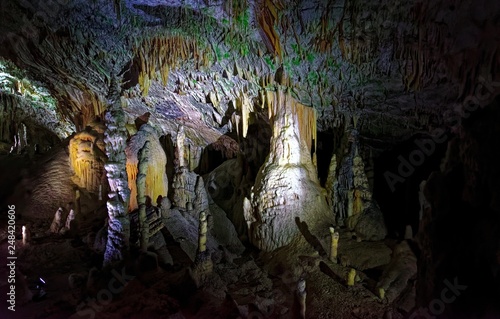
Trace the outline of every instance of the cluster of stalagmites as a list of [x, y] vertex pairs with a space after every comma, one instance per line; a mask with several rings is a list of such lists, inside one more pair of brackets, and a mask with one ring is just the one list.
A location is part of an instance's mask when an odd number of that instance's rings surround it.
[[[49, 230], [53, 234], [63, 234], [67, 233], [71, 230], [74, 231], [77, 226], [76, 223], [76, 213], [71, 204], [69, 210], [65, 219], [64, 219], [63, 215], [66, 211], [61, 207], [59, 207], [55, 214]], [[24, 235], [23, 238], [24, 240]]]
[[[190, 274], [198, 286], [203, 286], [211, 277], [214, 267], [214, 253], [223, 249], [237, 255], [245, 250], [234, 227], [229, 221], [224, 210], [213, 202], [218, 190], [222, 192], [229, 186], [235, 193], [238, 185], [252, 183], [253, 187], [239, 188], [241, 200], [235, 200], [232, 205], [239, 206], [248, 239], [255, 246], [264, 251], [272, 251], [289, 244], [301, 236], [312, 235], [322, 240], [331, 235], [329, 257], [332, 262], [339, 262], [339, 234], [331, 225], [346, 226], [362, 239], [379, 240], [385, 237], [385, 227], [372, 197], [359, 149], [357, 131], [352, 129], [349, 146], [338, 164], [336, 154], [332, 159], [326, 190], [320, 186], [317, 174], [315, 155], [316, 143], [316, 114], [314, 110], [297, 102], [287, 92], [267, 92], [262, 95], [263, 106], [267, 106], [272, 132], [270, 140], [270, 152], [256, 175], [255, 182], [247, 180], [251, 175], [244, 168], [246, 159], [239, 157], [220, 166], [233, 171], [217, 172], [231, 177], [225, 182], [209, 189], [216, 179], [211, 173], [206, 186], [203, 178], [194, 172], [190, 144], [183, 127], [179, 127], [175, 141], [175, 166], [170, 193], [166, 174], [167, 158], [158, 136], [159, 132], [146, 121], [138, 124], [137, 131], [127, 141], [126, 118], [118, 99], [111, 100], [106, 117], [107, 128], [104, 139], [107, 161], [104, 166], [109, 182], [108, 221], [94, 239], [94, 249], [105, 254], [105, 265], [125, 258], [129, 243], [137, 246], [146, 255], [151, 248], [158, 254], [157, 260], [164, 264], [173, 264], [161, 231], [165, 227], [193, 262]], [[70, 146], [73, 169], [78, 173], [98, 167], [89, 158], [104, 158], [95, 129], [76, 134]], [[242, 115], [235, 124], [239, 134], [245, 137], [248, 132], [250, 113], [255, 111], [248, 100], [238, 104]], [[95, 190], [97, 183], [90, 173], [80, 176], [80, 187]], [[299, 281], [298, 294], [302, 301], [301, 312], [305, 318], [305, 281]], [[349, 267], [345, 282], [353, 286], [357, 277], [355, 268]], [[390, 274], [380, 284], [380, 289], [390, 289]], [[56, 214], [54, 229], [62, 222]]]
[[349, 132], [349, 143], [345, 153], [343, 155], [340, 164], [337, 160], [337, 154], [333, 154], [330, 164], [329, 173], [326, 185], [328, 199], [336, 218], [336, 223], [342, 226], [347, 226], [350, 230], [355, 232], [359, 239], [376, 241], [384, 239], [387, 234], [387, 232], [381, 211], [373, 200], [371, 191], [365, 171], [364, 163], [359, 150], [360, 149], [358, 136], [359, 134], [355, 128], [351, 128]]

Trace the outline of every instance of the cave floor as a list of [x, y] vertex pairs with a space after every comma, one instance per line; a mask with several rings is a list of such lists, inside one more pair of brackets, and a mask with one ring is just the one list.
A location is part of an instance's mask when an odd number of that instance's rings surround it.
[[[113, 269], [101, 270], [102, 254], [93, 251], [93, 237], [103, 225], [106, 216], [105, 203], [97, 200], [88, 194], [82, 193], [82, 209], [76, 234], [49, 234], [53, 215], [18, 214], [17, 218], [16, 265], [16, 312], [14, 317], [3, 306], [0, 318], [69, 318], [75, 319], [94, 318], [100, 319], [144, 318], [299, 318], [299, 304], [296, 292], [299, 278], [306, 279], [306, 318], [390, 318], [398, 319], [404, 317], [405, 311], [378, 299], [375, 286], [385, 266], [389, 263], [393, 242], [358, 242], [353, 235], [344, 229], [340, 229], [339, 264], [330, 262], [324, 249], [328, 244], [329, 234], [318, 240], [323, 244], [311, 243], [301, 236], [290, 244], [271, 253], [261, 253], [250, 247], [240, 256], [234, 256], [221, 249], [213, 255], [214, 270], [198, 288], [193, 278], [192, 271], [193, 262], [164, 227], [162, 231], [174, 265], [153, 265], [141, 262], [139, 254], [133, 248], [128, 259]], [[58, 169], [64, 164], [61, 159], [68, 155], [61, 149], [55, 151], [56, 155], [39, 157], [35, 163], [17, 162], [17, 168], [28, 170], [30, 177], [39, 174], [36, 169], [42, 161], [46, 167]], [[41, 276], [46, 282], [46, 296], [38, 301], [31, 300], [30, 289]], [[351, 267], [358, 269], [358, 280], [352, 288], [346, 285], [347, 273]], [[23, 247], [20, 230], [22, 225], [29, 225], [31, 232], [31, 242]], [[13, 192], [14, 196], [10, 196], [9, 201], [23, 203], [22, 192]], [[4, 232], [1, 237], [0, 250], [6, 253], [8, 243]], [[0, 292], [7, 294], [8, 284], [3, 280], [0, 284]], [[2, 232], [7, 229], [7, 220], [0, 220]], [[20, 180], [12, 180], [12, 185], [22, 183], [26, 178], [22, 176]], [[0, 266], [1, 273], [7, 273], [6, 262]], [[48, 174], [47, 184], [58, 176]], [[66, 184], [53, 182], [60, 187], [71, 187]]]
[[[389, 305], [380, 301], [374, 293], [376, 281], [381, 272], [367, 264], [369, 257], [379, 254], [382, 243], [357, 242], [346, 232], [341, 233], [345, 249], [339, 252], [354, 251], [354, 256], [365, 257], [358, 260], [352, 259], [351, 263], [364, 263], [365, 272], [359, 272], [358, 282], [352, 287], [347, 287], [345, 278], [349, 268], [330, 262], [322, 252], [317, 252], [304, 240], [300, 240], [272, 254], [264, 254], [248, 249], [241, 257], [222, 259], [214, 266], [214, 270], [201, 287], [197, 288], [190, 274], [191, 261], [169, 234], [164, 232], [169, 251], [173, 258], [175, 265], [162, 265], [156, 269], [147, 271], [139, 269], [136, 256], [131, 255], [128, 261], [115, 269], [117, 273], [131, 275], [122, 291], [109, 294], [109, 285], [113, 277], [108, 271], [90, 270], [102, 263], [102, 257], [89, 249], [82, 236], [89, 231], [89, 225], [82, 224], [81, 233], [73, 236], [48, 234], [46, 230], [50, 227], [50, 220], [18, 220], [18, 226], [29, 222], [32, 226], [32, 240], [28, 246], [23, 247], [21, 240], [17, 239], [17, 265], [18, 277], [24, 275], [29, 287], [40, 276], [46, 281], [46, 297], [39, 301], [28, 301], [27, 290], [20, 285], [16, 286], [17, 306], [15, 318], [130, 318], [192, 318], [295, 318], [299, 311], [298, 300], [295, 294], [297, 276], [305, 277], [307, 285], [306, 317], [311, 318], [384, 318], [384, 313], [390, 312], [393, 318], [404, 318], [402, 314]], [[75, 283], [71, 288], [68, 278], [73, 274], [81, 274], [83, 279], [90, 271], [92, 279], [85, 279], [87, 290], [81, 291]], [[299, 266], [287, 269], [281, 268], [288, 258], [300, 260]], [[7, 283], [1, 282], [1, 293], [7, 293]], [[3, 241], [0, 248], [6, 252], [7, 241]], [[9, 318], [9, 314], [1, 314], [2, 318]], [[6, 266], [2, 264], [2, 272], [7, 271]], [[23, 279], [17, 278], [19, 284]]]

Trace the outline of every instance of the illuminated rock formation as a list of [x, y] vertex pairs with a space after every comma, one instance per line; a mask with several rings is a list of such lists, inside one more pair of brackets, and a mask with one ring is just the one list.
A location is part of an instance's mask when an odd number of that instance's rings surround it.
[[104, 167], [106, 161], [105, 148], [103, 140], [103, 136], [104, 128], [102, 124], [94, 122], [89, 125], [87, 130], [78, 133], [71, 139], [69, 144], [70, 162], [71, 167], [74, 173], [73, 178], [73, 182], [80, 187], [94, 193], [98, 193], [100, 188], [102, 189], [102, 185], [107, 185]]
[[137, 59], [137, 63], [139, 67], [139, 77], [138, 79], [141, 90], [144, 96], [148, 94], [152, 81], [156, 80], [160, 81], [164, 86], [167, 85], [168, 78], [171, 70], [177, 68], [182, 60], [185, 60], [193, 56], [197, 63], [204, 65], [208, 64], [207, 57], [207, 52], [199, 47], [196, 41], [182, 36], [170, 36], [166, 37], [161, 37], [147, 38], [139, 45], [135, 48]]
[[356, 277], [356, 270], [354, 268], [350, 268], [349, 273], [348, 271], [347, 281], [347, 285], [350, 286], [354, 286]]
[[126, 154], [125, 154], [127, 135], [127, 131], [125, 127], [126, 122], [126, 118], [122, 108], [122, 102], [119, 95], [119, 89], [116, 83], [113, 81], [110, 89], [108, 109], [105, 116], [106, 125], [105, 138], [105, 148], [108, 159], [105, 166], [110, 189], [108, 196], [107, 206], [109, 219], [108, 223], [106, 248], [104, 254], [104, 265], [109, 266], [116, 262], [124, 259], [128, 251], [130, 231], [130, 223], [127, 214], [127, 208], [129, 203], [130, 193], [126, 171]]
[[74, 219], [75, 221], [76, 216], [75, 212], [72, 208], [68, 214], [65, 224], [65, 228], [69, 230], [71, 229], [71, 226]]
[[198, 249], [197, 251], [193, 269], [191, 274], [198, 287], [207, 281], [208, 277], [213, 271], [213, 263], [211, 259], [211, 255], [207, 248], [207, 232], [208, 228], [207, 217], [205, 212], [201, 212], [199, 216], [198, 243]]
[[22, 242], [23, 246], [24, 246], [28, 245], [31, 240], [31, 233], [27, 226], [23, 225], [22, 228]]
[[328, 233], [328, 226], [333, 222], [333, 214], [329, 211], [324, 191], [320, 186], [312, 159], [311, 151], [315, 141], [316, 127], [314, 110], [302, 105], [294, 100], [288, 93], [267, 91], [265, 102], [269, 109], [269, 115], [273, 128], [273, 135], [271, 139], [271, 151], [266, 161], [259, 171], [250, 200], [250, 211], [244, 213], [249, 226], [249, 236], [252, 243], [261, 250], [270, 251], [288, 244], [296, 236], [300, 235], [298, 222], [305, 222], [310, 232], [322, 236]]
[[149, 142], [149, 155], [145, 175], [145, 191], [144, 196], [149, 197], [154, 203], [159, 196], [166, 196], [168, 192], [168, 180], [166, 174], [167, 157], [159, 141], [156, 130], [151, 126], [147, 124], [143, 124], [137, 134], [131, 137], [126, 149], [128, 182], [130, 188], [131, 194], [129, 210], [133, 210], [138, 207], [137, 198], [137, 182], [138, 166], [139, 162], [138, 157], [139, 150], [144, 146], [146, 142]]
[[146, 251], [149, 241], [149, 226], [147, 222], [146, 207], [146, 197], [145, 193], [146, 189], [146, 181], [147, 177], [148, 165], [150, 153], [150, 142], [146, 141], [141, 149], [138, 154], [138, 172], [136, 185], [137, 193], [137, 202], [139, 207], [138, 218], [139, 229], [140, 243], [141, 250]]
[[176, 206], [184, 209], [188, 209], [188, 204], [192, 204], [196, 197], [195, 190], [198, 178], [201, 178], [196, 173], [189, 171], [187, 167], [182, 167], [174, 176], [172, 184], [174, 194], [172, 203]]
[[172, 204], [178, 207], [185, 209], [189, 207], [193, 208], [188, 210], [196, 217], [202, 210], [208, 209], [208, 200], [202, 177], [191, 171], [192, 166], [191, 149], [186, 136], [185, 131], [183, 126], [180, 126], [177, 133], [176, 146], [176, 159], [177, 169], [172, 181], [173, 193], [173, 199]]
[[50, 232], [53, 233], [59, 233], [59, 232], [63, 226], [62, 221], [62, 217], [63, 209], [60, 207], [59, 207], [54, 216], [54, 218], [50, 227]]
[[331, 241], [330, 253], [329, 257], [331, 261], [336, 263], [337, 261], [338, 251], [339, 233], [335, 231], [333, 227], [330, 227]]

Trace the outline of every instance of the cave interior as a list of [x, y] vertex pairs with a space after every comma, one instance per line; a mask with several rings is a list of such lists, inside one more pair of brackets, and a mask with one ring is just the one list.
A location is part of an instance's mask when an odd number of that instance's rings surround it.
[[500, 1], [446, 0], [182, 0], [2, 0], [0, 4], [0, 247], [2, 254], [0, 288], [4, 300], [0, 318], [118, 319], [123, 318], [375, 318], [392, 319], [415, 318], [500, 318]]

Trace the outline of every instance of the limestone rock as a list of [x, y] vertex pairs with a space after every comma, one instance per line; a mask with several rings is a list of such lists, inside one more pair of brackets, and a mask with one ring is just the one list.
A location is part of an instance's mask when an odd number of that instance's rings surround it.
[[364, 210], [362, 214], [352, 215], [354, 216], [349, 217], [347, 222], [348, 226], [355, 231], [357, 236], [363, 240], [367, 240], [374, 241], [383, 240], [387, 235], [387, 228], [386, 228], [383, 215], [380, 209], [376, 203], [370, 202], [368, 207]]
[[181, 208], [186, 209], [188, 203], [192, 203], [195, 199], [196, 196], [195, 191], [196, 183], [198, 175], [196, 173], [189, 171], [186, 167], [182, 167], [174, 176], [172, 185], [173, 189], [173, 199], [172, 204], [176, 206]]
[[92, 249], [98, 253], [104, 253], [104, 252], [106, 248], [107, 237], [108, 237], [107, 225], [106, 225], [99, 230], [95, 236], [94, 242], [92, 242]]
[[109, 104], [105, 116], [106, 123], [105, 140], [104, 138], [106, 154], [108, 159], [105, 168], [110, 188], [107, 204], [108, 216], [108, 238], [104, 255], [104, 266], [109, 266], [116, 262], [124, 259], [128, 251], [130, 231], [128, 217], [126, 214], [130, 196], [130, 192], [127, 177], [123, 174], [126, 170], [126, 156], [125, 152], [127, 136], [127, 131], [125, 127], [126, 122], [122, 104], [125, 104], [120, 98], [120, 93], [119, 84], [114, 77], [109, 92]]
[[393, 254], [390, 262], [384, 271], [380, 280], [377, 285], [378, 288], [382, 288], [385, 292], [385, 297], [391, 302], [396, 299], [407, 286], [409, 282], [417, 273], [417, 259], [410, 247], [408, 241], [403, 241], [394, 248]]
[[210, 204], [210, 213], [212, 217], [213, 226], [210, 230], [210, 232], [216, 241], [230, 252], [234, 254], [238, 255], [242, 254], [245, 248], [239, 239], [235, 227], [227, 217], [225, 212], [221, 208], [215, 204]]
[[[328, 234], [328, 227], [333, 221], [333, 216], [329, 210], [326, 200], [324, 189], [320, 187], [315, 167], [311, 157], [311, 139], [315, 131], [315, 113], [310, 114], [308, 109], [294, 100], [291, 96], [279, 92], [268, 97], [269, 115], [273, 122], [273, 136], [271, 140], [271, 152], [258, 174], [250, 200], [251, 206], [251, 212], [246, 213], [247, 222], [250, 224], [249, 235], [251, 242], [257, 247], [265, 251], [270, 251], [288, 244], [303, 232], [309, 232], [317, 236]], [[305, 223], [305, 229], [299, 229], [299, 223]]]
[[137, 186], [136, 184], [138, 172], [138, 163], [139, 165], [138, 152], [142, 149], [146, 142], [149, 142], [149, 151], [148, 162], [145, 168], [147, 172], [145, 186], [145, 196], [149, 197], [152, 202], [155, 202], [159, 196], [166, 196], [168, 192], [168, 181], [166, 171], [167, 157], [160, 143], [156, 130], [148, 124], [142, 124], [138, 132], [128, 142], [126, 150], [128, 183], [131, 191], [129, 209], [133, 210], [138, 207], [137, 200]]
[[[194, 263], [198, 247], [198, 219], [188, 214], [183, 214], [177, 209], [172, 209], [171, 212], [170, 217], [165, 220], [165, 226], [176, 242], [178, 242], [181, 248], [189, 257]], [[211, 235], [207, 235], [207, 251], [213, 251], [217, 249], [218, 245]]]
[[56, 212], [51, 225], [50, 228], [50, 232], [53, 233], [59, 233], [63, 226], [62, 217], [63, 210], [60, 206]]
[[251, 186], [253, 186], [244, 174], [243, 167], [243, 161], [239, 158], [226, 161], [211, 172], [206, 179], [206, 187], [209, 197], [221, 208], [225, 211], [227, 218], [231, 221], [240, 237], [246, 237], [248, 232], [247, 223], [244, 216], [243, 205], [245, 196], [250, 193]]
[[71, 225], [75, 223], [72, 221], [74, 221], [76, 217], [75, 212], [73, 209], [71, 209], [67, 217], [65, 224], [65, 228], [69, 229], [67, 230], [71, 229]]
[[104, 138], [103, 132], [104, 128], [103, 124], [98, 122], [92, 122], [85, 130], [78, 133], [71, 139], [69, 145], [70, 164], [74, 174], [72, 178], [73, 182], [80, 187], [85, 189], [93, 193], [97, 193], [100, 185], [107, 185], [106, 177], [104, 167], [106, 160]]

